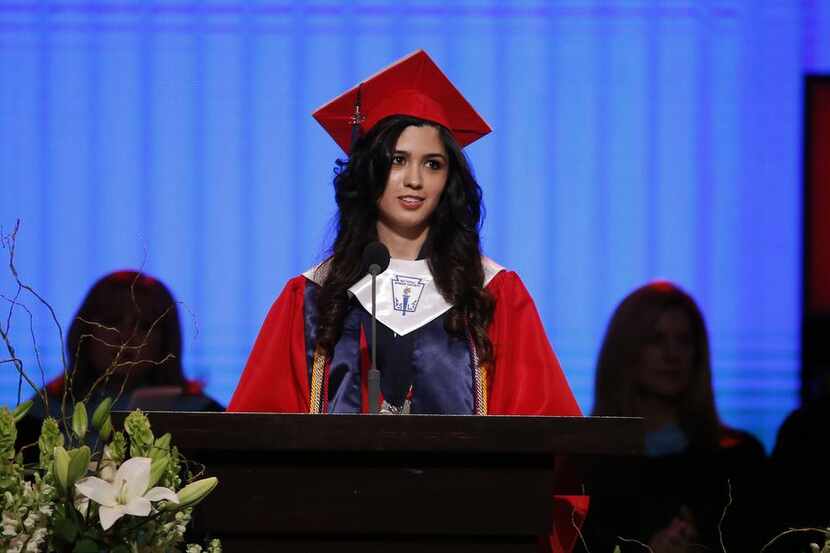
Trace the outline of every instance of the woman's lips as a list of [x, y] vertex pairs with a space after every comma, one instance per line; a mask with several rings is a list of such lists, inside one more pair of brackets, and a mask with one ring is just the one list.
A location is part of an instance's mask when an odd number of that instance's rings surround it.
[[413, 210], [418, 209], [424, 202], [424, 198], [419, 197], [415, 196], [401, 196], [397, 198], [404, 209]]

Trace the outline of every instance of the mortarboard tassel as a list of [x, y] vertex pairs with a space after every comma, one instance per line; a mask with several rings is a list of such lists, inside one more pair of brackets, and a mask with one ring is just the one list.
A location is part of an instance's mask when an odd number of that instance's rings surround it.
[[361, 100], [362, 82], [358, 87], [354, 108], [354, 112], [351, 119], [352, 129], [350, 147], [350, 151], [352, 150], [355, 144], [360, 137], [360, 129], [361, 123], [367, 118], [360, 112]]

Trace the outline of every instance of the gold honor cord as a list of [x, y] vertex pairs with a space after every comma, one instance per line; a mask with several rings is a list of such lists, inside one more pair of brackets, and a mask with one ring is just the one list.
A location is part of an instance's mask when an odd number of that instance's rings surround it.
[[324, 374], [327, 357], [319, 346], [315, 350], [313, 357], [309, 403], [309, 413], [314, 414], [319, 414], [322, 410], [322, 395]]
[[471, 332], [468, 327], [466, 333], [471, 356], [474, 383], [475, 399], [475, 415], [486, 415], [488, 410], [488, 376], [487, 367], [480, 364], [476, 346]]

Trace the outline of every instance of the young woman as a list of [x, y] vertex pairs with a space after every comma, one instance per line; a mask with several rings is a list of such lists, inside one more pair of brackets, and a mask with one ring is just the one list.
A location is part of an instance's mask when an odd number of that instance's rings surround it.
[[[696, 551], [705, 548], [720, 549], [721, 533], [729, 550], [757, 551], [762, 544], [764, 513], [755, 507], [760, 504], [759, 487], [765, 462], [764, 447], [749, 433], [727, 427], [720, 420], [716, 409], [711, 379], [710, 352], [707, 331], [701, 311], [690, 296], [674, 284], [661, 281], [641, 287], [626, 297], [616, 309], [608, 325], [597, 363], [593, 416], [636, 416], [645, 418], [645, 460], [639, 475], [642, 493], [638, 498], [612, 499], [594, 496], [584, 531], [589, 550], [611, 551], [618, 536], [647, 543], [655, 553]], [[600, 471], [601, 478], [627, 478], [612, 466]], [[623, 542], [621, 547], [639, 551], [639, 545]]]
[[[334, 184], [337, 207], [337, 234], [329, 257], [319, 266], [289, 281], [267, 316], [230, 405], [230, 411], [337, 413], [368, 412], [367, 371], [369, 367], [371, 290], [361, 256], [366, 245], [377, 240], [387, 247], [392, 258], [388, 269], [378, 276], [378, 316], [377, 357], [385, 413], [576, 415], [581, 413], [546, 337], [534, 304], [518, 276], [482, 256], [480, 244], [481, 192], [461, 148], [490, 130], [426, 54], [420, 50], [326, 105], [314, 114], [349, 156], [338, 164]], [[556, 550], [570, 549], [574, 538], [570, 504], [554, 539]], [[577, 520], [584, 514], [585, 504], [575, 499]]]

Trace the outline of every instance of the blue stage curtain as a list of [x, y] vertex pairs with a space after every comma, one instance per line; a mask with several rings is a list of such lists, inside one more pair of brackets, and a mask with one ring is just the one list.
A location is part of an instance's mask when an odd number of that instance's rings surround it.
[[[227, 403], [264, 315], [286, 280], [320, 260], [331, 235], [333, 161], [342, 153], [309, 115], [318, 105], [416, 48], [426, 48], [496, 131], [467, 150], [485, 192], [484, 244], [489, 257], [519, 272], [533, 295], [583, 410], [591, 410], [594, 363], [607, 319], [624, 294], [654, 278], [672, 279], [690, 291], [702, 306], [711, 332], [718, 406], [727, 423], [755, 431], [769, 447], [783, 415], [795, 405], [798, 385], [800, 294], [802, 73], [830, 69], [830, 11], [823, 2], [678, 1], [460, 2], [241, 2], [21, 1], [0, 4], [0, 221], [6, 234], [21, 219], [15, 260], [20, 276], [52, 304], [65, 329], [91, 283], [115, 269], [140, 267], [168, 283], [181, 303], [186, 340], [184, 362], [190, 377], [205, 379], [208, 393]], [[60, 339], [47, 311], [24, 293], [46, 379], [60, 372]], [[11, 337], [30, 372], [41, 382], [26, 312], [19, 308], [11, 319]], [[0, 365], [0, 405], [17, 402], [17, 379], [10, 364]], [[16, 290], [3, 257], [0, 292], [11, 298]], [[9, 304], [3, 301], [0, 322], [5, 329]]]

